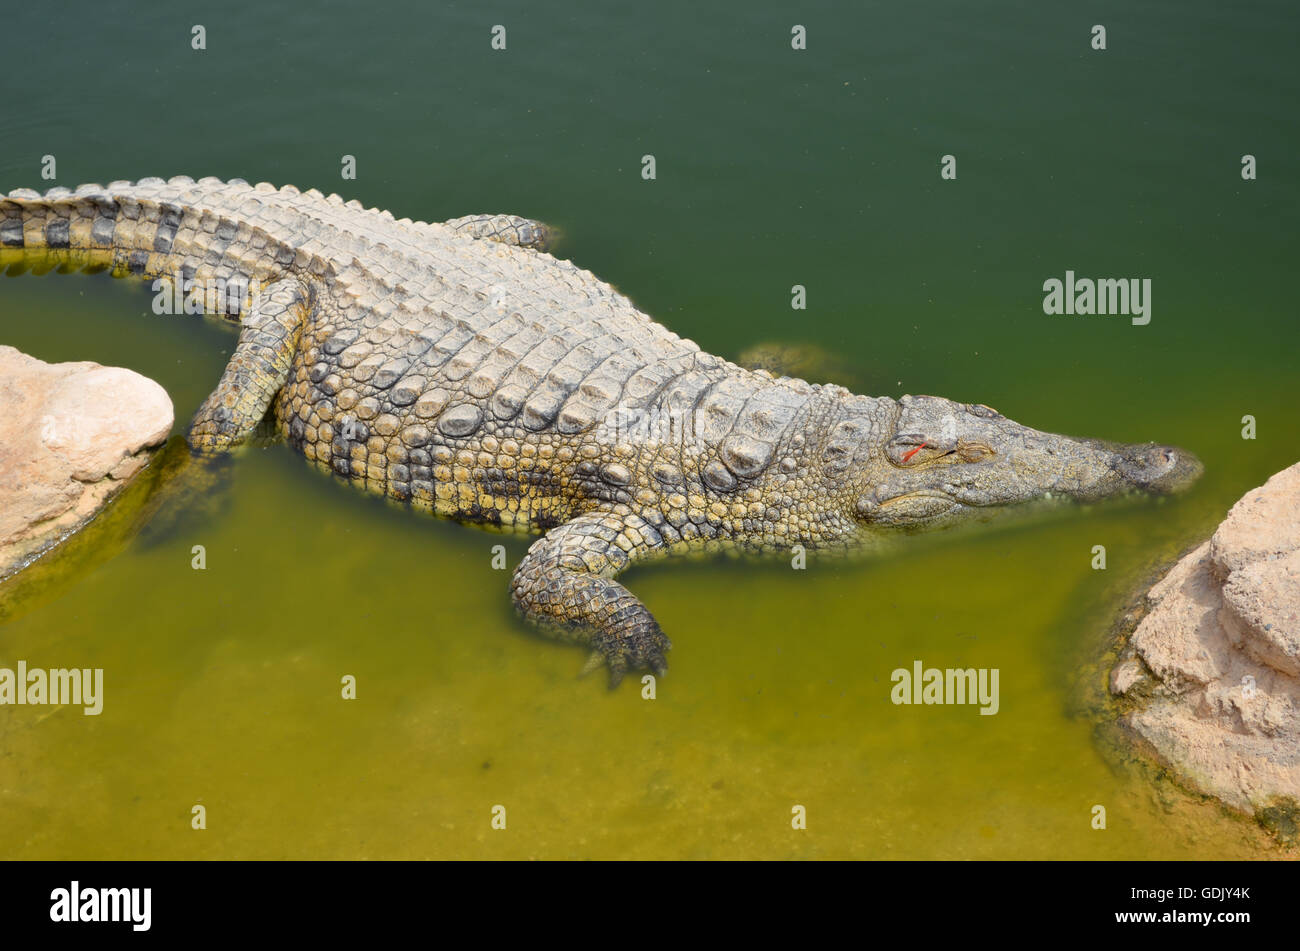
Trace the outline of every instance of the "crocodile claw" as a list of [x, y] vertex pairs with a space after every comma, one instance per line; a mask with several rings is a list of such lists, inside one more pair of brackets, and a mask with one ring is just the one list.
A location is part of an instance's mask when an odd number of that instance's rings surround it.
[[603, 666], [608, 666], [609, 672], [609, 689], [613, 690], [620, 684], [627, 670], [627, 659], [622, 655], [616, 654], [608, 656], [596, 650], [589, 655], [578, 677], [584, 677]]
[[585, 677], [601, 667], [604, 663], [604, 657], [599, 651], [593, 650], [589, 655], [583, 667], [579, 673], [579, 677]]
[[616, 688], [629, 671], [648, 670], [658, 677], [663, 677], [668, 669], [664, 653], [671, 645], [667, 638], [660, 633], [654, 646], [645, 652], [623, 649], [612, 649], [607, 652], [597, 648], [589, 654], [578, 676], [585, 677], [603, 666], [608, 668], [610, 689]]

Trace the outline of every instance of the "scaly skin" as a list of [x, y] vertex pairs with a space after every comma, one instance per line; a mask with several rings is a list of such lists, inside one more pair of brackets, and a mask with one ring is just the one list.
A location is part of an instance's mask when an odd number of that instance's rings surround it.
[[21, 189], [0, 200], [0, 262], [38, 267], [111, 269], [115, 275], [251, 282], [256, 291], [226, 315], [241, 324], [239, 341], [221, 382], [196, 415], [188, 438], [196, 453], [226, 452], [246, 437], [270, 407], [288, 443], [319, 467], [362, 488], [439, 516], [542, 534], [518, 567], [511, 582], [514, 602], [522, 616], [560, 637], [589, 643], [616, 683], [625, 670], [662, 670], [669, 642], [645, 606], [614, 578], [629, 565], [668, 553], [736, 547], [754, 552], [851, 547], [872, 529], [930, 524], [1050, 494], [1091, 499], [1130, 490], [1171, 491], [1199, 474], [1199, 462], [1181, 450], [1070, 439], [1022, 427], [988, 408], [929, 397], [872, 398], [735, 366], [674, 335], [593, 275], [545, 253], [548, 229], [523, 217], [478, 215], [438, 224], [412, 222], [314, 191], [175, 177], [37, 193]]

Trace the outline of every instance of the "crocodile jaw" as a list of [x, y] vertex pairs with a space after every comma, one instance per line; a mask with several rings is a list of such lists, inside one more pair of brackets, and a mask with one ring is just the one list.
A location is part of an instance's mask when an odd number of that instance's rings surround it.
[[1179, 448], [1155, 444], [1126, 444], [1075, 438], [1039, 431], [1007, 419], [988, 407], [957, 403], [942, 398], [905, 396], [900, 400], [892, 431], [863, 461], [854, 514], [861, 522], [882, 526], [905, 527], [944, 523], [981, 514], [981, 510], [1056, 498], [1089, 501], [1131, 493], [1168, 494], [1189, 486], [1204, 470], [1196, 456]]

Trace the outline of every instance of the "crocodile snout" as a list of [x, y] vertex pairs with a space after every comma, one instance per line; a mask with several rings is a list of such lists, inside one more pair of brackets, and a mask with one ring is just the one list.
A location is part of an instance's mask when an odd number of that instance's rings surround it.
[[1179, 448], [1154, 444], [1123, 446], [1115, 455], [1115, 468], [1127, 482], [1144, 491], [1159, 494], [1174, 492], [1186, 487], [1203, 473], [1203, 465], [1193, 454]]

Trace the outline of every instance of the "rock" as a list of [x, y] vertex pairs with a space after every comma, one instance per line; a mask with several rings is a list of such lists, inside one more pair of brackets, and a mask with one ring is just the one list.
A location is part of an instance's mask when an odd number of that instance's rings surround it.
[[746, 368], [765, 371], [776, 377], [790, 376], [815, 382], [835, 382], [853, 388], [857, 381], [848, 364], [841, 358], [813, 344], [766, 341], [748, 347], [737, 356], [737, 363]]
[[1149, 611], [1131, 635], [1130, 646], [1111, 673], [1111, 692], [1134, 697], [1136, 706], [1124, 715], [1123, 724], [1149, 744], [1159, 758], [1203, 791], [1244, 812], [1258, 815], [1288, 801], [1300, 804], [1300, 467], [1297, 463], [1240, 499], [1210, 540], [1183, 558], [1148, 594]]
[[1110, 686], [1112, 693], [1119, 694], [1127, 693], [1146, 677], [1141, 663], [1134, 658], [1130, 657], [1116, 665], [1111, 672], [1110, 681]]
[[0, 346], [0, 578], [6, 577], [86, 523], [147, 463], [151, 449], [165, 443], [175, 419], [170, 398], [160, 385], [132, 371], [86, 362], [47, 364], [10, 347]]
[[1300, 549], [1279, 558], [1257, 562], [1232, 573], [1223, 589], [1224, 609], [1220, 620], [1236, 642], [1244, 643], [1249, 652], [1263, 662], [1293, 677], [1300, 677], [1300, 627], [1296, 618], [1297, 599], [1295, 592], [1300, 589]]
[[1219, 578], [1223, 580], [1232, 572], [1249, 564], [1295, 551], [1300, 547], [1300, 475], [1300, 463], [1275, 475], [1263, 486], [1249, 493], [1236, 503], [1211, 540], [1211, 555]]

